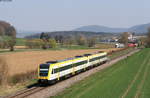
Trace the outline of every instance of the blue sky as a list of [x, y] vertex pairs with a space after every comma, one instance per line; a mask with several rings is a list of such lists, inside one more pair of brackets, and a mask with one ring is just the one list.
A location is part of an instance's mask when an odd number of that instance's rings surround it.
[[12, 2], [0, 2], [0, 20], [3, 20], [8, 22], [15, 26], [17, 30], [36, 31], [50, 31], [67, 30], [71, 30], [78, 27], [88, 25], [102, 25], [112, 27], [120, 27], [124, 28], [139, 24], [150, 23], [150, 8], [149, 3], [150, 5], [150, 0], [12, 0]]

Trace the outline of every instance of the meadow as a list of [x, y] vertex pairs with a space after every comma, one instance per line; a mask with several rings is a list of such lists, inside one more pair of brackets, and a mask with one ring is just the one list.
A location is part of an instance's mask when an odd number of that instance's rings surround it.
[[149, 79], [150, 73], [150, 49], [144, 49], [139, 52], [133, 55], [128, 57], [125, 59], [120, 61], [112, 66], [97, 73], [75, 84], [61, 93], [56, 96], [53, 97], [55, 98], [149, 98], [150, 96], [150, 85], [149, 87], [150, 81], [150, 77]]

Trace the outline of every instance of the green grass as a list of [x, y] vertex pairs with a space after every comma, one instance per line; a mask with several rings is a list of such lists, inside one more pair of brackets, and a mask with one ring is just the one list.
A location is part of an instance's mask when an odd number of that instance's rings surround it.
[[[112, 48], [112, 44], [105, 44], [101, 43], [100, 45], [100, 43], [95, 46], [97, 47], [89, 47], [85, 45], [61, 45], [57, 43], [57, 44], [56, 48], [50, 48], [45, 50], [71, 50], [86, 49], [105, 49]], [[9, 51], [9, 49], [0, 49], [0, 53], [4, 53], [17, 52], [32, 51], [41, 51], [44, 49], [38, 49], [34, 48], [36, 49], [16, 49], [13, 51]], [[22, 38], [16, 38], [16, 42], [15, 46], [25, 46], [26, 44], [26, 40], [28, 39]], [[3, 38], [7, 40], [11, 38], [10, 37], [4, 36]]]
[[[96, 48], [91, 48], [86, 46], [74, 45], [69, 46], [63, 45], [65, 46], [58, 46], [55, 48], [50, 48], [45, 50], [43, 49], [16, 49], [13, 51], [9, 51], [9, 49], [0, 49], [0, 53], [7, 53], [18, 52], [31, 51], [43, 51], [56, 50], [73, 50], [86, 49], [98, 49]], [[20, 40], [25, 41], [24, 39], [16, 39], [19, 40], [17, 44], [16, 42], [16, 46], [21, 46], [25, 43], [24, 42], [20, 42]]]
[[150, 98], [150, 85], [149, 87], [150, 81], [150, 77], [149, 79], [150, 73], [150, 49], [143, 49], [143, 50], [119, 62], [108, 68], [96, 73], [93, 75], [75, 84], [58, 95], [53, 97], [56, 98], [135, 98], [136, 95], [136, 98]]
[[26, 39], [22, 38], [16, 38], [16, 46], [24, 46], [26, 41]]

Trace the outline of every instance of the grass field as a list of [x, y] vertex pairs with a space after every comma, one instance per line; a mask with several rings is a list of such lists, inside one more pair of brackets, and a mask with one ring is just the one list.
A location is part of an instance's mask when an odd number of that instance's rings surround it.
[[60, 94], [56, 96], [53, 97], [56, 98], [150, 98], [150, 77], [149, 79], [150, 73], [150, 49], [145, 49], [141, 51], [121, 61], [120, 61], [112, 66], [89, 77], [77, 83], [71, 87], [66, 89], [65, 91]]
[[24, 46], [26, 41], [26, 39], [22, 38], [16, 38], [16, 46]]

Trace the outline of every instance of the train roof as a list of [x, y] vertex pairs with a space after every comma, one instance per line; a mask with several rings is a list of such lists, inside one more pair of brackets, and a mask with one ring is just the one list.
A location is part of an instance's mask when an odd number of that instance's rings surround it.
[[77, 58], [83, 57], [85, 56], [79, 55], [74, 57]]
[[100, 51], [90, 54], [88, 54], [78, 55], [72, 58], [68, 58], [61, 60], [48, 61], [45, 63], [49, 64], [53, 64], [62, 62], [72, 60], [78, 58], [85, 57], [93, 55], [100, 53], [107, 53], [104, 51]]
[[68, 59], [58, 60], [58, 62], [61, 62], [71, 60], [75, 58], [66, 58]]
[[85, 54], [82, 56], [89, 56], [93, 54], [91, 54]]
[[48, 61], [45, 63], [53, 64], [59, 62], [57, 61]]

